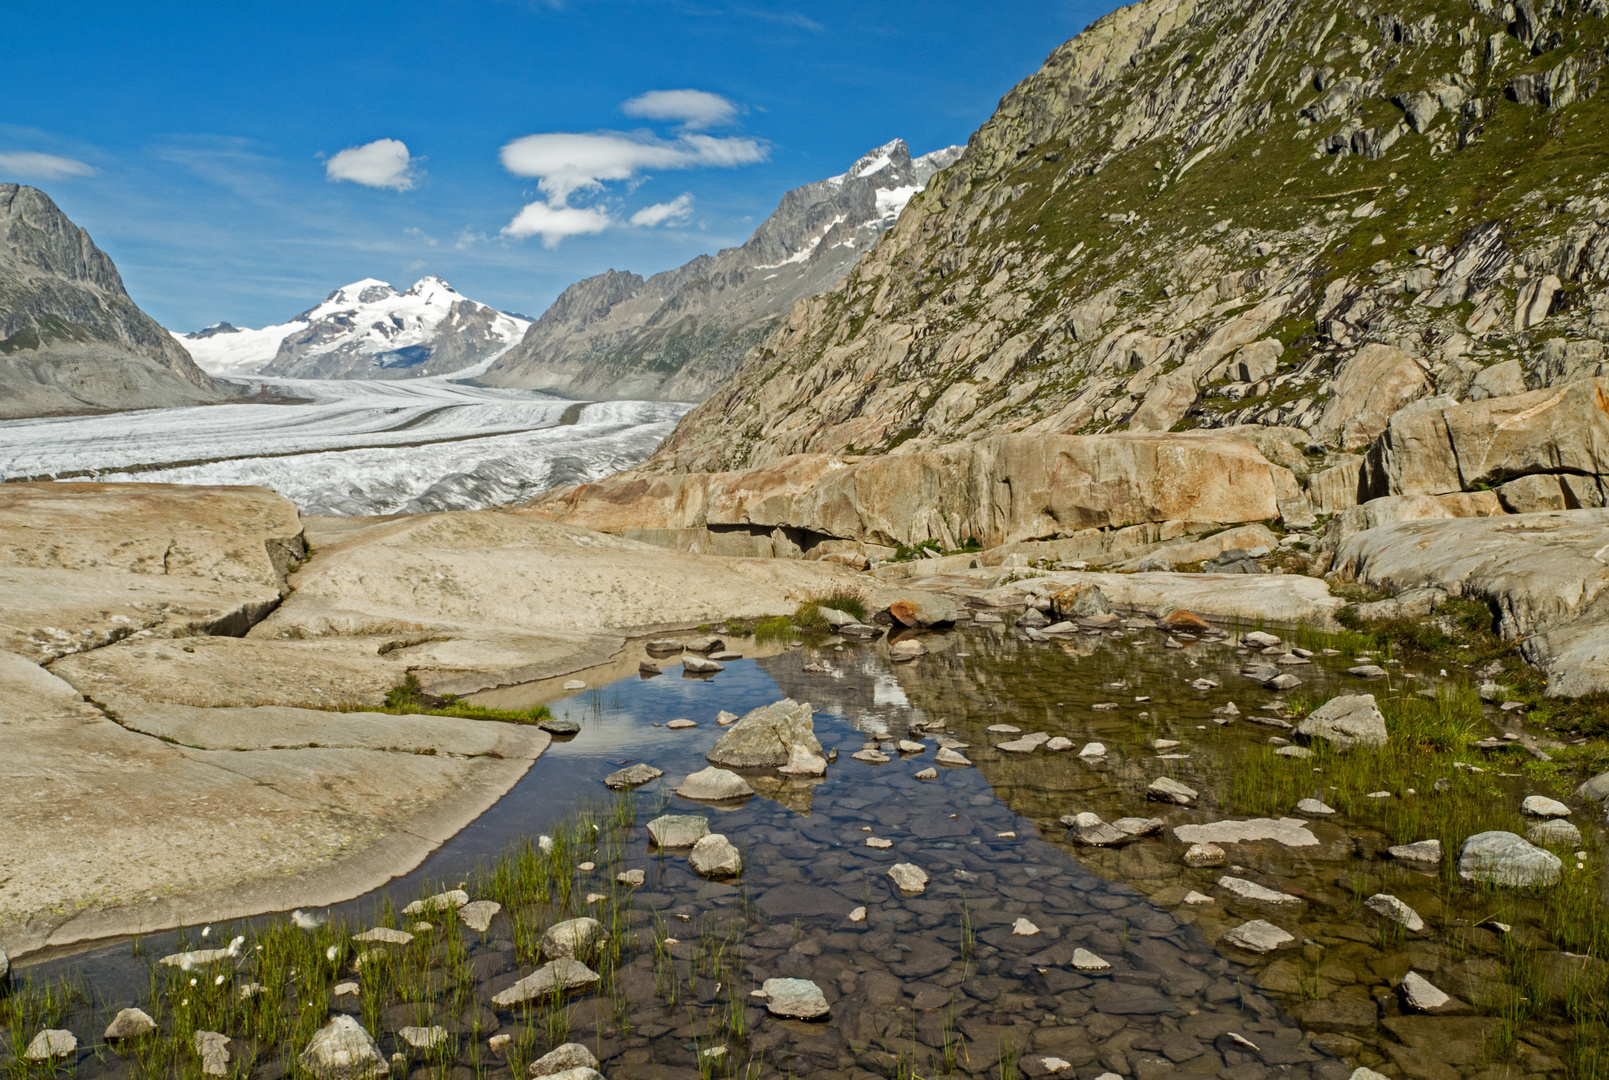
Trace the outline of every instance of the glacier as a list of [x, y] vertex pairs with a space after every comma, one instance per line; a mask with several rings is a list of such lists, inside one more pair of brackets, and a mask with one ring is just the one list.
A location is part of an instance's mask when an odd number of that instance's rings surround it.
[[464, 375], [402, 381], [253, 379], [253, 389], [302, 400], [302, 404], [243, 403], [80, 416], [32, 418], [0, 422], [0, 480], [44, 479], [259, 485], [274, 489], [310, 515], [351, 516], [485, 508], [526, 499], [551, 486], [590, 481], [639, 463], [670, 432], [691, 403], [637, 401], [577, 402], [536, 391], [479, 387], [463, 382]]

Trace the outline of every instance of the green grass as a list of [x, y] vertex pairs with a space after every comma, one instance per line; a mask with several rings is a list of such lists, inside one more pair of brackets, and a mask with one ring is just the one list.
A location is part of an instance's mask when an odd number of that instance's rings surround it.
[[499, 709], [465, 703], [453, 696], [437, 697], [423, 693], [416, 675], [409, 672], [404, 681], [387, 692], [383, 706], [352, 706], [346, 711], [371, 711], [388, 713], [393, 715], [418, 714], [526, 724], [534, 724], [553, 717], [547, 705], [540, 705], [525, 709]]

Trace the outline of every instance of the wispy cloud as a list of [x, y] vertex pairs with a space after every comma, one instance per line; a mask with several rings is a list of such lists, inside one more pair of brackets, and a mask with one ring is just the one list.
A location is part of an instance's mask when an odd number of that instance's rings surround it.
[[505, 168], [516, 175], [538, 178], [538, 187], [554, 206], [563, 206], [575, 191], [599, 189], [604, 182], [628, 180], [645, 169], [683, 170], [701, 167], [734, 167], [762, 162], [768, 158], [770, 149], [758, 140], [742, 137], [716, 137], [691, 133], [669, 141], [654, 136], [612, 132], [584, 134], [551, 133], [526, 136], [504, 145], [500, 157]]
[[629, 221], [631, 225], [642, 227], [653, 227], [666, 224], [677, 224], [686, 221], [692, 215], [693, 196], [689, 193], [683, 193], [672, 201], [650, 205], [639, 210], [630, 217]]
[[326, 164], [326, 175], [331, 182], [348, 181], [372, 188], [404, 191], [414, 187], [416, 178], [416, 159], [412, 158], [406, 145], [400, 140], [384, 138], [363, 145], [345, 149], [332, 156]]
[[735, 120], [740, 111], [737, 105], [721, 95], [693, 89], [649, 91], [622, 104], [621, 110], [628, 115], [649, 119], [681, 121], [684, 130], [697, 130], [728, 124]]
[[95, 174], [95, 169], [82, 161], [46, 153], [22, 151], [8, 153], [0, 152], [0, 174], [8, 174], [24, 178], [51, 180], [79, 176], [89, 176]]

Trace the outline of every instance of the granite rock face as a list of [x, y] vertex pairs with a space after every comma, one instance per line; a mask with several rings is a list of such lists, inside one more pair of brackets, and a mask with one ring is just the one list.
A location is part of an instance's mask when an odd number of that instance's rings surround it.
[[198, 368], [185, 349], [133, 302], [112, 260], [94, 244], [87, 232], [72, 223], [43, 191], [27, 186], [0, 183], [0, 419], [55, 414], [214, 403], [225, 399], [229, 393]]

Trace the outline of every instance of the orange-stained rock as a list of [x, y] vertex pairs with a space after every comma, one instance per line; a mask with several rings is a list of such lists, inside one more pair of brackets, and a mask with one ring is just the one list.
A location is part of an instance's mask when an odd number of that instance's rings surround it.
[[1165, 630], [1174, 631], [1182, 631], [1194, 633], [1210, 631], [1213, 627], [1208, 621], [1188, 610], [1180, 609], [1172, 612], [1159, 621], [1159, 626]]

